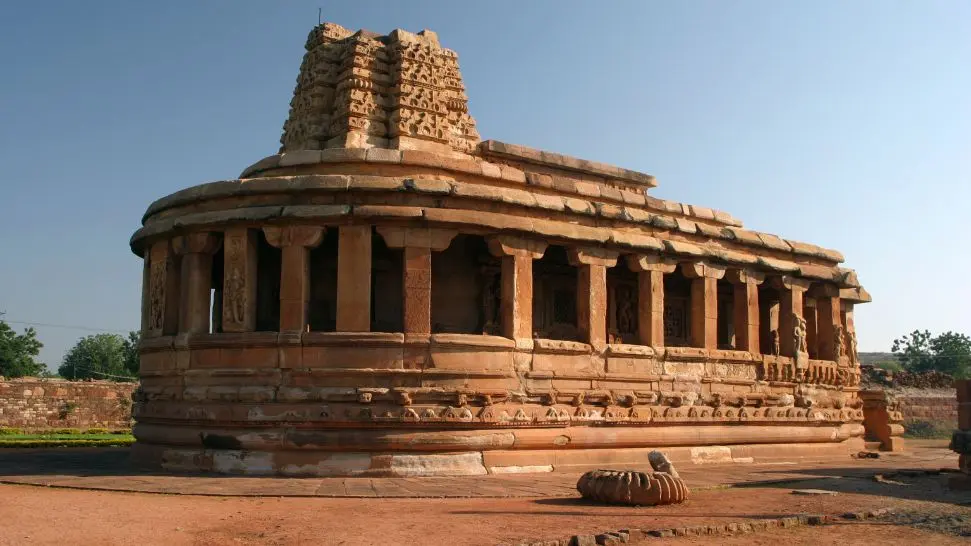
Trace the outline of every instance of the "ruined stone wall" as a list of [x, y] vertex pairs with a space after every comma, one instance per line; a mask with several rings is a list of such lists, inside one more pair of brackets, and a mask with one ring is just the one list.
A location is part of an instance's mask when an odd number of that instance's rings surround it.
[[953, 388], [947, 389], [940, 388], [938, 389], [895, 389], [890, 391], [897, 400], [905, 422], [910, 421], [921, 421], [947, 423], [956, 429], [958, 416], [956, 393]]
[[0, 380], [0, 426], [32, 430], [56, 428], [85, 428], [128, 429], [131, 425], [131, 396], [138, 384], [102, 381], [78, 382], [51, 379], [23, 378], [8, 380]]

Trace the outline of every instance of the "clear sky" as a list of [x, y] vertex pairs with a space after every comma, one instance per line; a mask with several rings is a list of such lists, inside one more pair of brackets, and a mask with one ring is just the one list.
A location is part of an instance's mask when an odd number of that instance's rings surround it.
[[[324, 20], [385, 33], [395, 28], [437, 30], [443, 45], [458, 52], [473, 115], [482, 136], [611, 163], [657, 175], [655, 196], [727, 210], [749, 227], [841, 250], [875, 300], [857, 311], [860, 351], [888, 350], [893, 337], [917, 328], [971, 332], [971, 210], [971, 1], [696, 1], [680, 2], [454, 1], [129, 2], [40, 2], [0, 3], [0, 309], [8, 320], [82, 326], [122, 331], [139, 328], [141, 265], [126, 244], [150, 201], [187, 186], [236, 176], [247, 165], [276, 150], [307, 36], [322, 6]], [[83, 331], [39, 326], [44, 361], [53, 369]]]

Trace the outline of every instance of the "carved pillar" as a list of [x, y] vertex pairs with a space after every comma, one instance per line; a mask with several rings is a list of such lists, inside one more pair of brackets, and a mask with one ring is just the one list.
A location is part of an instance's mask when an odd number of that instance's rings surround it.
[[664, 275], [673, 272], [677, 266], [676, 261], [653, 255], [628, 255], [627, 259], [629, 268], [638, 273], [638, 335], [640, 344], [655, 347], [664, 347]]
[[839, 288], [834, 285], [817, 285], [813, 291], [816, 302], [818, 338], [818, 355], [820, 359], [838, 361], [841, 355], [845, 334], [841, 319], [841, 308], [839, 294]]
[[532, 308], [533, 292], [533, 280], [532, 271], [533, 261], [542, 257], [547, 247], [545, 242], [502, 235], [489, 238], [488, 245], [490, 252], [501, 260], [501, 297], [500, 308], [501, 332], [503, 336], [517, 340], [532, 340], [533, 326]]
[[146, 337], [155, 337], [165, 335], [172, 335], [178, 332], [180, 296], [180, 281], [179, 260], [173, 251], [169, 240], [155, 242], [151, 247], [149, 254], [150, 270], [149, 277], [148, 313]]
[[222, 294], [222, 332], [245, 332], [254, 331], [256, 326], [257, 292], [257, 231], [245, 228], [234, 228], [224, 231], [224, 272]]
[[281, 249], [280, 320], [280, 332], [302, 332], [308, 328], [308, 309], [310, 286], [309, 251], [321, 243], [325, 231], [323, 227], [299, 225], [301, 226], [275, 226], [263, 228], [268, 244]]
[[377, 230], [389, 248], [402, 248], [404, 252], [403, 287], [404, 291], [403, 314], [404, 330], [406, 334], [418, 334], [429, 335], [431, 331], [431, 293], [432, 287], [431, 252], [445, 250], [458, 231], [427, 228], [410, 228], [394, 226], [379, 226]]
[[803, 316], [806, 322], [806, 332], [807, 348], [809, 353], [809, 357], [814, 359], [819, 358], [818, 332], [817, 309], [815, 301], [804, 299]]
[[213, 253], [219, 248], [221, 241], [213, 232], [199, 232], [173, 238], [173, 248], [176, 254], [181, 255], [181, 292], [179, 322], [179, 333], [208, 333], [210, 328], [210, 292], [212, 284], [212, 265]]
[[149, 248], [144, 250], [143, 265], [142, 291], [141, 298], [141, 321], [140, 332], [142, 337], [148, 337], [151, 311], [150, 301], [151, 297], [151, 250]]
[[717, 281], [725, 275], [726, 269], [720, 266], [716, 266], [703, 262], [681, 263], [683, 274], [691, 280], [690, 327], [691, 346], [708, 349], [717, 349], [717, 318], [718, 314], [717, 295]]
[[803, 295], [810, 285], [809, 281], [785, 275], [772, 278], [772, 285], [779, 291], [780, 299], [779, 322], [780, 355], [790, 357], [796, 357], [798, 349], [795, 345], [796, 329], [798, 325], [797, 318], [802, 318], [803, 302]]
[[607, 341], [607, 311], [606, 268], [616, 266], [618, 254], [608, 250], [592, 248], [582, 248], [578, 249], [570, 249], [568, 253], [570, 264], [578, 268], [577, 281], [577, 326], [582, 340], [588, 343], [597, 350], [605, 349]]
[[736, 341], [734, 349], [754, 353], [761, 353], [760, 338], [760, 310], [758, 286], [764, 281], [764, 275], [757, 272], [741, 269], [732, 269], [727, 272], [727, 278], [733, 285], [733, 313]]
[[340, 226], [339, 233], [337, 283], [337, 305], [336, 330], [340, 332], [365, 332], [370, 330], [371, 290], [372, 227], [368, 225]]

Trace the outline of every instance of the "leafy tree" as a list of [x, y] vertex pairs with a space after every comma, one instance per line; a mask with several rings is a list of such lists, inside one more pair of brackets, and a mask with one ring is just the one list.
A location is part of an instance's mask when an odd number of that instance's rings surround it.
[[971, 373], [971, 338], [964, 334], [949, 331], [936, 336], [927, 331], [916, 330], [893, 341], [892, 352], [898, 355], [900, 361], [904, 368], [913, 372], [921, 372], [934, 370], [946, 373], [959, 378], [969, 377]]
[[59, 375], [69, 380], [88, 379], [107, 379], [121, 381], [134, 379], [135, 374], [130, 371], [126, 365], [126, 346], [130, 341], [117, 334], [98, 334], [82, 338], [76, 345], [69, 350], [58, 370]]
[[138, 348], [140, 340], [140, 333], [136, 331], [130, 331], [128, 337], [123, 343], [124, 359], [124, 365], [129, 374], [133, 376], [137, 376], [139, 371], [139, 353]]
[[23, 334], [18, 335], [7, 323], [0, 321], [0, 376], [11, 377], [36, 376], [47, 370], [45, 365], [35, 360], [43, 346], [36, 336], [36, 331], [32, 328], [26, 328]]

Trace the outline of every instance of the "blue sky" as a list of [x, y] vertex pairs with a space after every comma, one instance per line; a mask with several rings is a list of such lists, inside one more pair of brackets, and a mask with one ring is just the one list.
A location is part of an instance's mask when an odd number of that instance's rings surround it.
[[[915, 328], [971, 332], [971, 246], [964, 238], [971, 229], [971, 3], [930, 1], [783, 2], [755, 1], [626, 2], [508, 1], [473, 2], [319, 1], [315, 2], [9, 2], [0, 4], [0, 303], [6, 319], [125, 331], [139, 327], [141, 264], [126, 245], [146, 206], [155, 199], [189, 185], [236, 176], [245, 165], [276, 151], [307, 35], [323, 5], [324, 20], [385, 33], [395, 28], [436, 30], [444, 46], [458, 51], [473, 114], [483, 137], [519, 143], [652, 173], [660, 182], [653, 195], [730, 211], [748, 227], [841, 250], [875, 299], [857, 310], [860, 350], [888, 350], [893, 338]], [[56, 369], [65, 350], [87, 331], [39, 326], [45, 363]]]

